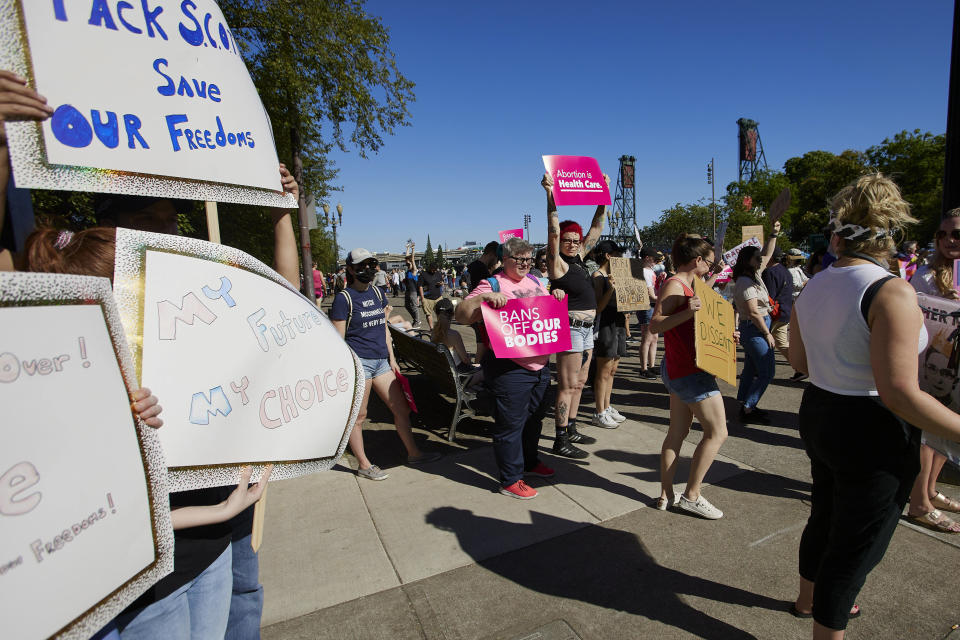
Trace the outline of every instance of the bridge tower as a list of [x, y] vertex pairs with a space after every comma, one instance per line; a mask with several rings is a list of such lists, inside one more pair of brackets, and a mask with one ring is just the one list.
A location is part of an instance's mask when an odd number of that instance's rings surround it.
[[759, 133], [757, 122], [746, 118], [737, 119], [738, 126], [738, 150], [739, 160], [738, 181], [751, 182], [755, 177], [756, 172], [761, 169], [765, 171], [768, 167]]

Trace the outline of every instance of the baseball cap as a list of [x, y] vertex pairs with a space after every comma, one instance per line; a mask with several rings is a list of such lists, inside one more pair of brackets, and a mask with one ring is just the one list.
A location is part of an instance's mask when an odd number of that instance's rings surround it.
[[599, 242], [596, 246], [596, 251], [600, 254], [624, 253], [624, 249], [614, 241], [607, 239]]
[[374, 255], [369, 250], [362, 248], [355, 248], [349, 252], [346, 258], [346, 263], [351, 265], [358, 264], [364, 261], [372, 258], [375, 259]]

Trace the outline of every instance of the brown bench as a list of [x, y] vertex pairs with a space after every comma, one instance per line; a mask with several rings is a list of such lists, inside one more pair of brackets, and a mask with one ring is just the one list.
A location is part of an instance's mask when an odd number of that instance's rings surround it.
[[398, 362], [428, 378], [438, 393], [457, 399], [447, 438], [450, 442], [455, 439], [457, 424], [466, 417], [476, 417], [476, 410], [468, 404], [476, 398], [476, 394], [465, 389], [466, 384], [474, 373], [457, 371], [452, 354], [446, 345], [436, 344], [420, 336], [428, 335], [427, 331], [419, 331], [419, 337], [390, 326], [394, 354]]

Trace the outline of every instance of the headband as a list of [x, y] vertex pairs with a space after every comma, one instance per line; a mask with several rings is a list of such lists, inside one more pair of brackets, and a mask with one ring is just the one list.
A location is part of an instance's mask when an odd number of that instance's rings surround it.
[[73, 231], [64, 230], [60, 231], [56, 239], [53, 244], [55, 248], [59, 250], [63, 250], [69, 243], [72, 239], [74, 235]]
[[871, 227], [864, 227], [851, 223], [844, 223], [835, 217], [831, 217], [829, 221], [828, 226], [832, 233], [846, 240], [854, 240], [863, 241], [887, 237], [891, 232], [887, 229], [882, 229]]

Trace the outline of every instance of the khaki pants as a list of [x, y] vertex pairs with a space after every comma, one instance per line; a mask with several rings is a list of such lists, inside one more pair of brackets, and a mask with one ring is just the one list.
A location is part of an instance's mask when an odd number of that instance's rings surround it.
[[437, 303], [442, 298], [438, 298], [434, 300], [429, 299], [425, 297], [423, 299], [423, 310], [425, 315], [431, 318], [436, 319], [434, 309]]

